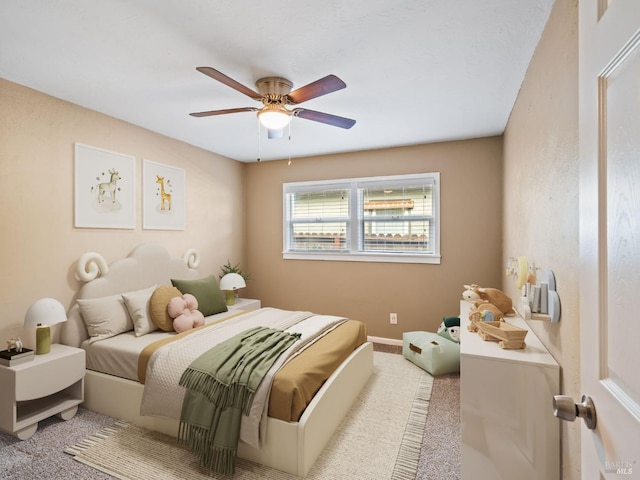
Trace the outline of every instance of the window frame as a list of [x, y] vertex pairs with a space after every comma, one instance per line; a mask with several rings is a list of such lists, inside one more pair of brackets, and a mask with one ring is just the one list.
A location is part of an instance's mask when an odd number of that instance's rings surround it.
[[[326, 180], [283, 183], [283, 259], [292, 260], [360, 261], [373, 262], [441, 264], [440, 235], [440, 172], [429, 172], [428, 173]], [[433, 234], [429, 239], [433, 243], [433, 253], [360, 251], [364, 240], [364, 224], [367, 219], [364, 214], [364, 205], [361, 201], [359, 192], [361, 188], [410, 186], [411, 185], [432, 185], [432, 212]], [[292, 226], [288, 194], [329, 190], [347, 189], [349, 197], [349, 213], [347, 223], [347, 252], [321, 250], [315, 251], [298, 251], [290, 249], [292, 242]]]

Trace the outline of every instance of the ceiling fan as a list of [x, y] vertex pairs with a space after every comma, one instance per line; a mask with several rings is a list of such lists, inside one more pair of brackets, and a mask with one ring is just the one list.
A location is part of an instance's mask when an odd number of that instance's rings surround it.
[[328, 75], [307, 85], [292, 91], [293, 83], [285, 78], [272, 76], [262, 78], [256, 81], [257, 92], [245, 86], [213, 68], [209, 67], [197, 67], [196, 70], [242, 93], [255, 100], [263, 103], [263, 108], [251, 107], [245, 107], [199, 112], [189, 114], [195, 117], [205, 117], [226, 114], [252, 111], [257, 113], [260, 123], [268, 129], [269, 138], [275, 138], [290, 121], [292, 115], [293, 116], [346, 129], [351, 128], [356, 122], [355, 120], [330, 114], [302, 108], [287, 109], [286, 105], [295, 105], [341, 89], [346, 88], [346, 84], [335, 75]]

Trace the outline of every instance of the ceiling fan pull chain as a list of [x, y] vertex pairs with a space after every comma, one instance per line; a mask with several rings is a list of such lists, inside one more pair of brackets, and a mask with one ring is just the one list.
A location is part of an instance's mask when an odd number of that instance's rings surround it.
[[257, 124], [257, 128], [258, 146], [258, 155], [257, 162], [261, 162], [261, 134], [260, 123], [258, 120]]
[[290, 166], [292, 162], [291, 159], [291, 123], [293, 122], [289, 122], [288, 129], [289, 129], [288, 136], [288, 165]]

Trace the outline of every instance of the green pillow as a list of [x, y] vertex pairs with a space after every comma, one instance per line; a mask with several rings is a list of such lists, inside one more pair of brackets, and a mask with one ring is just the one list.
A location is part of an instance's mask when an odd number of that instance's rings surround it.
[[214, 276], [210, 275], [209, 277], [195, 280], [179, 279], [171, 279], [172, 285], [178, 289], [183, 295], [188, 293], [193, 295], [196, 299], [198, 303], [198, 309], [205, 317], [211, 315], [227, 311], [227, 306], [224, 297]]

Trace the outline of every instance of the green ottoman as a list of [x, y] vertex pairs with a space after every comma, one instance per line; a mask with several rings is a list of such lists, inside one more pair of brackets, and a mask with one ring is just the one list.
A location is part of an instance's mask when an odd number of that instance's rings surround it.
[[433, 375], [438, 375], [457, 372], [460, 372], [460, 345], [436, 333], [416, 331], [403, 333], [403, 355], [405, 358]]

